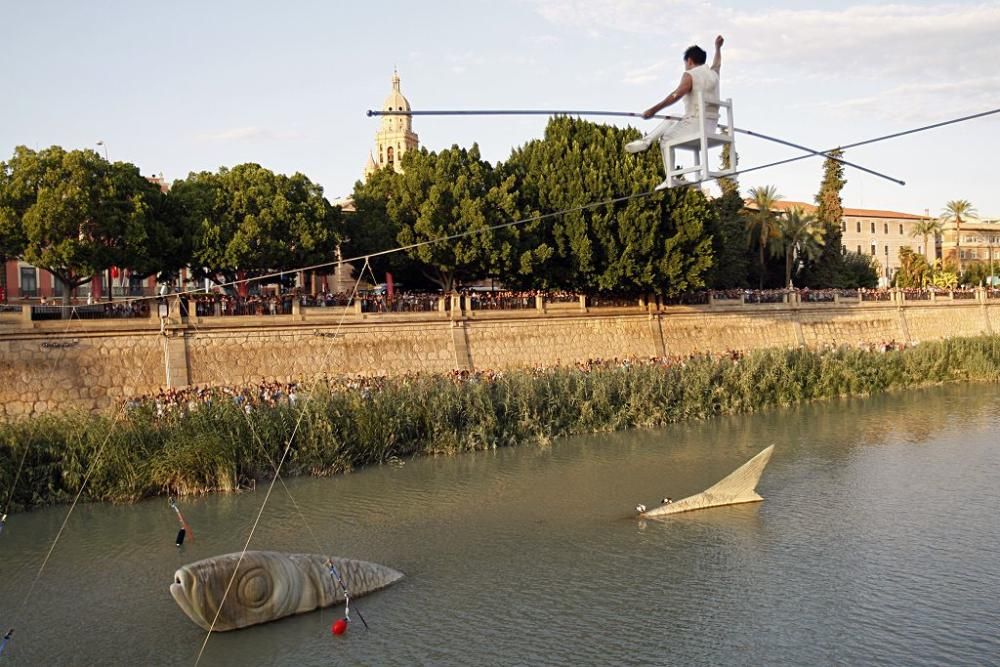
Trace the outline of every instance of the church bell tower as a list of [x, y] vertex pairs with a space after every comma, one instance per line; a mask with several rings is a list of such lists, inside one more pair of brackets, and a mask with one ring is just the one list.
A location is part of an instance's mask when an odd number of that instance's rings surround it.
[[[407, 115], [382, 115], [381, 124], [375, 138], [375, 152], [369, 155], [369, 159], [365, 169], [365, 178], [378, 169], [388, 167], [401, 174], [401, 161], [407, 151], [417, 149], [419, 145], [419, 138], [412, 130], [412, 117]], [[401, 94], [399, 73], [394, 69], [392, 80], [392, 90], [383, 103], [382, 111], [411, 111], [410, 102]]]

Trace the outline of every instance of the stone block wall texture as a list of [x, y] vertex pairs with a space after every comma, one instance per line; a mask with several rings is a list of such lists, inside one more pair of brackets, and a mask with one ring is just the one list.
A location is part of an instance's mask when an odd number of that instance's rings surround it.
[[758, 306], [713, 310], [679, 306], [656, 313], [617, 311], [544, 316], [513, 314], [453, 322], [437, 318], [391, 322], [352, 321], [340, 327], [288, 319], [276, 327], [275, 320], [251, 324], [219, 323], [174, 328], [162, 336], [156, 324], [115, 331], [80, 328], [43, 330], [0, 328], [0, 418], [13, 418], [55, 410], [103, 410], [119, 405], [128, 397], [152, 393], [168, 386], [258, 383], [262, 380], [289, 381], [340, 375], [389, 375], [416, 372], [445, 372], [459, 367], [496, 368], [567, 365], [586, 360], [782, 347], [871, 344], [890, 340], [911, 342], [1000, 332], [1000, 304], [968, 302], [823, 306]]

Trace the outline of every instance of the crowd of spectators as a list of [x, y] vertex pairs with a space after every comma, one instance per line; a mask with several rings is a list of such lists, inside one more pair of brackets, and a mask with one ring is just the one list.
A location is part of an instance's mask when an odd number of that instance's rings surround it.
[[[221, 292], [188, 294], [179, 296], [182, 315], [195, 315], [201, 318], [233, 316], [267, 316], [291, 314], [296, 300], [302, 308], [359, 306], [362, 313], [436, 312], [441, 308], [441, 292], [396, 291], [391, 295], [383, 291], [335, 292], [322, 292], [312, 296], [295, 291], [239, 296]], [[910, 302], [945, 298], [968, 300], [976, 298], [977, 288], [929, 288], [812, 289], [808, 288], [706, 290], [656, 298], [661, 305], [705, 305], [711, 302], [741, 302], [747, 304], [783, 303], [795, 294], [802, 303], [830, 303], [838, 301], [890, 302], [898, 294]], [[581, 292], [467, 288], [457, 293], [463, 300], [463, 307], [475, 311], [534, 310], [540, 297], [548, 304], [579, 302]], [[74, 316], [82, 319], [148, 317], [151, 309], [159, 306], [150, 299], [124, 300], [73, 305]], [[592, 308], [637, 306], [639, 299], [637, 295], [587, 294], [587, 305]], [[33, 307], [32, 317], [37, 320], [61, 318], [63, 306], [44, 301]], [[1000, 289], [986, 289], [987, 298], [1000, 298]], [[444, 310], [451, 309], [451, 299], [445, 299]]]

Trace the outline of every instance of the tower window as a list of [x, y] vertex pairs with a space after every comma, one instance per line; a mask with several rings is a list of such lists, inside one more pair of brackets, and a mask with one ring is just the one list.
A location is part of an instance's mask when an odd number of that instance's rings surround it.
[[856, 224], [856, 229], [857, 233], [861, 233], [861, 223], [859, 220]]
[[870, 223], [871, 227], [871, 233], [874, 234], [875, 234], [876, 230], [876, 226], [874, 222], [872, 222]]

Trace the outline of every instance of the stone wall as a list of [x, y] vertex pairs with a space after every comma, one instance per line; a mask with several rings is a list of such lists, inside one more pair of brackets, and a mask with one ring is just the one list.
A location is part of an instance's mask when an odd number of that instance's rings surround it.
[[979, 299], [914, 303], [786, 304], [611, 308], [587, 311], [576, 307], [549, 311], [469, 312], [452, 320], [447, 313], [364, 315], [353, 313], [342, 318], [296, 315], [265, 318], [209, 318], [189, 322], [146, 320], [75, 322], [32, 322], [17, 318], [0, 319], [0, 419], [57, 410], [100, 410], [119, 405], [126, 398], [172, 386], [256, 383], [263, 379], [285, 381], [346, 374], [373, 375], [447, 371], [456, 368], [505, 368], [567, 364], [592, 358], [637, 357], [773, 347], [851, 345], [888, 341], [915, 342], [1000, 331], [1000, 303]]

